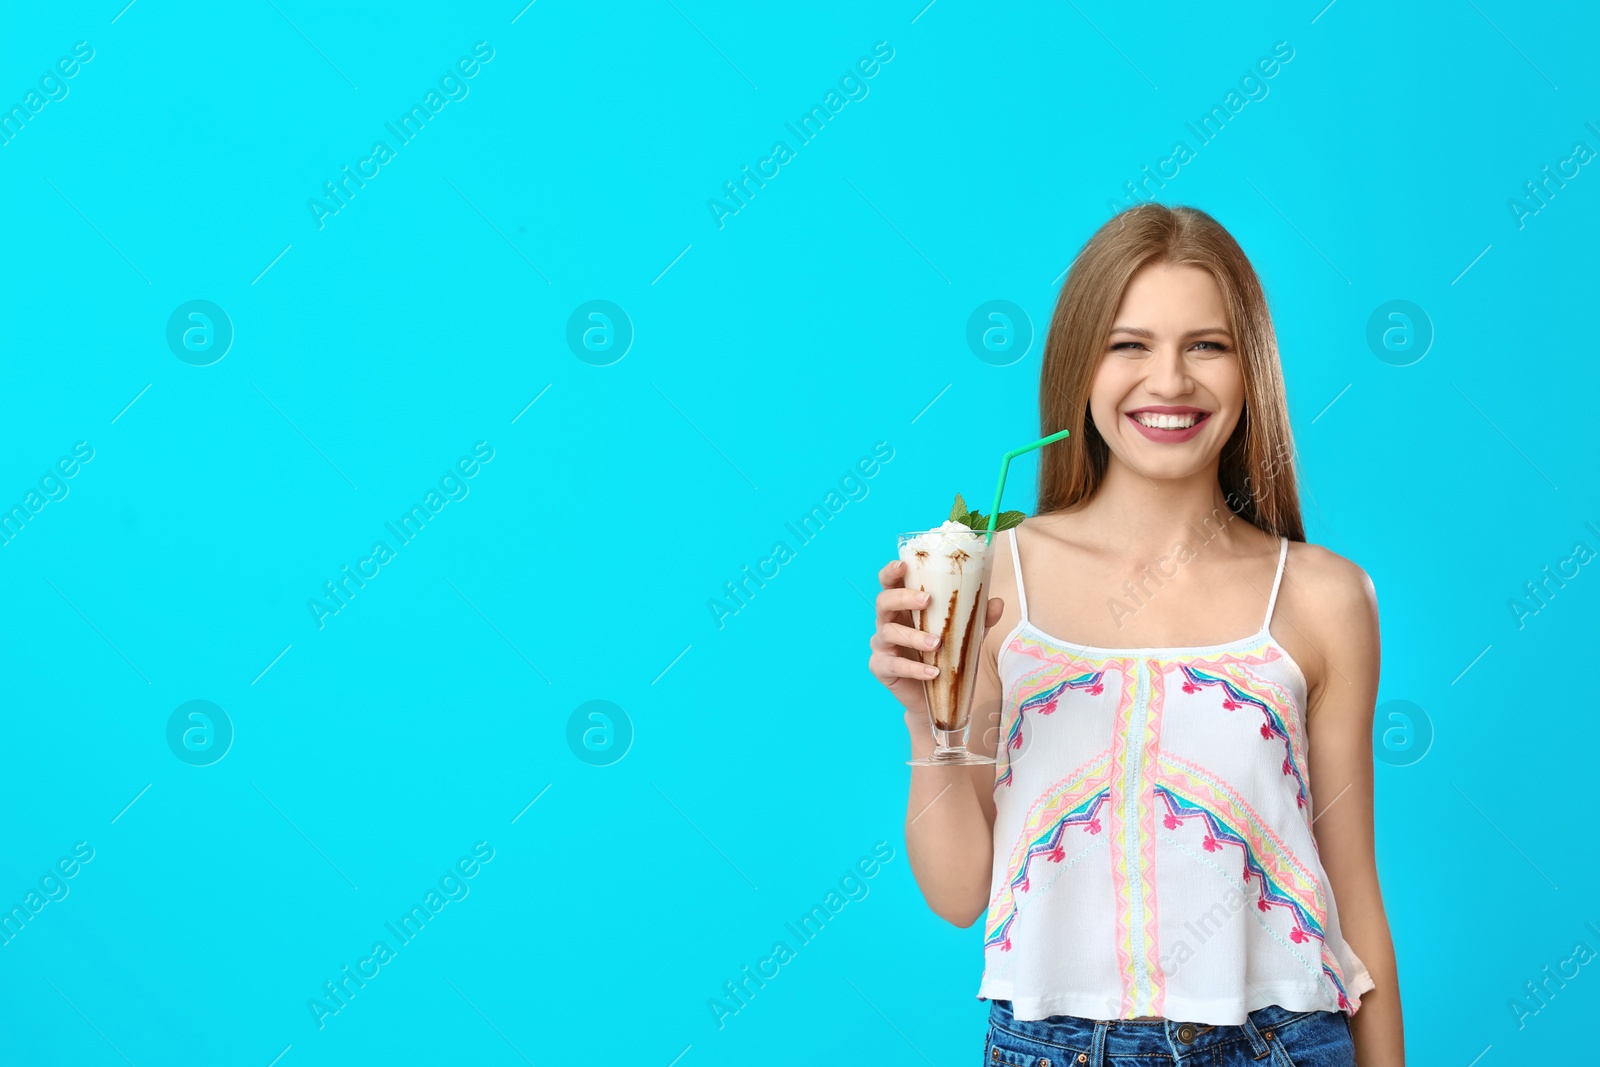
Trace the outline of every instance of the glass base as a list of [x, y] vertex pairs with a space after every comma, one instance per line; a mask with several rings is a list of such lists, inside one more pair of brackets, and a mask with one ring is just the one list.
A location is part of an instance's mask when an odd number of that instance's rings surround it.
[[907, 761], [908, 766], [962, 766], [995, 765], [995, 759], [972, 753], [963, 746], [939, 749], [929, 757]]
[[995, 759], [970, 752], [966, 746], [967, 728], [964, 724], [960, 730], [944, 730], [934, 726], [932, 732], [936, 750], [928, 757], [906, 761], [910, 766], [964, 766], [995, 765]]

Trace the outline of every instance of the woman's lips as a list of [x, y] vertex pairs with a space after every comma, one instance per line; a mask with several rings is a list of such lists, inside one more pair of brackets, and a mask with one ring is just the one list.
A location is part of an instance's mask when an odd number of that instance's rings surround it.
[[1200, 412], [1194, 424], [1186, 428], [1178, 429], [1168, 429], [1146, 426], [1135, 417], [1137, 413], [1128, 413], [1126, 417], [1132, 426], [1149, 440], [1164, 443], [1179, 443], [1187, 441], [1198, 435], [1211, 414], [1206, 412]]

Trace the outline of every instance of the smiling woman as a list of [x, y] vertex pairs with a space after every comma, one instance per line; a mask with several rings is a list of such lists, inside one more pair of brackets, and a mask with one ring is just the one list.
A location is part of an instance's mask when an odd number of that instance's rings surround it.
[[[971, 749], [995, 759], [992, 767], [915, 766], [907, 803], [907, 858], [934, 913], [963, 928], [983, 919], [985, 967], [977, 995], [991, 1004], [985, 1063], [1259, 1063], [1372, 1067], [1403, 1062], [1399, 988], [1373, 853], [1371, 734], [1379, 668], [1377, 610], [1370, 580], [1356, 564], [1304, 541], [1284, 383], [1264, 290], [1242, 249], [1217, 221], [1195, 209], [1146, 204], [1115, 216], [1076, 256], [1049, 329], [1040, 381], [1041, 432], [1070, 431], [1073, 445], [1042, 452], [1037, 513], [995, 539], [994, 589], [975, 691]], [[870, 668], [905, 707], [913, 757], [933, 747], [919, 683], [931, 637], [907, 625], [918, 600], [897, 560], [884, 567]], [[1106, 616], [1100, 606], [1133, 588], [1139, 609]]]

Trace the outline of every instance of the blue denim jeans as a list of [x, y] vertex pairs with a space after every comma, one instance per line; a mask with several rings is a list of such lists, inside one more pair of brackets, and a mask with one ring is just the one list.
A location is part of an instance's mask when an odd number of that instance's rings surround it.
[[1009, 1001], [991, 1000], [990, 1027], [984, 1050], [985, 1067], [1204, 1067], [1243, 1065], [1261, 1067], [1355, 1067], [1354, 1049], [1346, 1015], [1335, 1011], [1296, 1012], [1273, 1006], [1252, 1011], [1242, 1025], [1203, 1025], [1171, 1020], [1124, 1020], [1102, 1021], [1059, 1015], [1036, 1021], [1014, 1020]]

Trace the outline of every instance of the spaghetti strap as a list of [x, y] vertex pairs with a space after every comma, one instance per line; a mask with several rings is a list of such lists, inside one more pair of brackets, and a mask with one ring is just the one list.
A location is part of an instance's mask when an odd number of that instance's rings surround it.
[[1273, 612], [1284, 572], [1289, 542], [1288, 537], [1280, 537], [1280, 557], [1274, 582], [1270, 596], [1265, 618], [1262, 629], [1264, 633], [1269, 630]]
[[1028, 619], [1025, 594], [1015, 531], [1015, 526], [1007, 530], [1010, 538], [1020, 617], [1020, 621], [1026, 623]]

